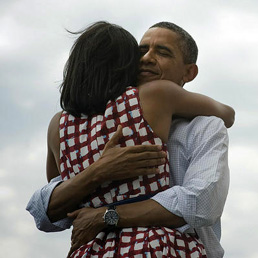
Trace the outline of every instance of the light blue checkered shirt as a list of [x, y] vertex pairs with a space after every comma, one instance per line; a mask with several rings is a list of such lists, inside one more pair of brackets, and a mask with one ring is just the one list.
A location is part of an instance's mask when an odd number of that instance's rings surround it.
[[[177, 230], [188, 233], [194, 233], [194, 229], [204, 244], [206, 249], [208, 258], [219, 258], [223, 257], [224, 251], [220, 244], [221, 230], [221, 222], [220, 220], [228, 192], [229, 182], [228, 155], [228, 138], [227, 131], [222, 120], [214, 117], [197, 117], [190, 122], [182, 119], [175, 120], [172, 125], [168, 145], [170, 164], [171, 187], [167, 190], [156, 195], [152, 198], [174, 214], [184, 218], [187, 224]], [[65, 219], [52, 224], [49, 220], [46, 214], [47, 208], [51, 194], [56, 185], [61, 182], [61, 178], [57, 177], [47, 185], [35, 192], [28, 204], [26, 209], [31, 213], [35, 220], [38, 229], [48, 232], [60, 231], [71, 227], [71, 220]]]

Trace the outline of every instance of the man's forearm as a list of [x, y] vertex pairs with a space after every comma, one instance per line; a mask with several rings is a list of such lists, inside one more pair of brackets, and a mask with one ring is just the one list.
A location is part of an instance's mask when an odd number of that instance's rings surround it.
[[71, 224], [72, 224], [70, 219], [61, 220], [54, 224], [50, 222], [50, 221], [46, 213], [46, 211], [49, 201], [51, 195], [56, 186], [62, 182], [61, 178], [60, 176], [55, 178], [48, 184], [34, 192], [27, 205], [26, 209], [34, 218], [37, 228], [42, 231], [47, 232], [55, 232], [64, 230], [68, 228], [70, 228]]
[[[167, 210], [165, 208], [155, 201], [150, 199], [150, 200], [129, 204], [117, 206], [117, 211], [120, 217], [117, 225], [119, 228], [134, 227], [153, 227], [151, 226], [176, 228], [184, 225], [185, 223], [184, 219], [173, 214]], [[107, 226], [104, 221], [103, 216], [107, 208], [105, 207], [98, 208], [84, 208], [74, 212], [68, 216], [74, 219], [73, 223], [72, 242], [72, 246], [70, 252], [74, 251], [82, 245], [93, 239], [100, 231], [104, 230]]]
[[148, 200], [131, 204], [127, 204], [119, 206], [117, 206], [117, 211], [120, 218], [118, 223], [118, 227], [126, 227], [147, 226], [164, 226], [174, 228], [180, 227], [186, 224], [185, 220], [181, 217], [175, 215], [166, 209], [161, 205], [157, 202], [152, 199]]
[[96, 168], [96, 165], [92, 165], [85, 170], [74, 177], [70, 179], [63, 182], [56, 187], [52, 193], [49, 203], [48, 207], [47, 214], [51, 222], [54, 222], [67, 217], [67, 213], [73, 211], [78, 208], [85, 198], [88, 195], [94, 191], [96, 187], [100, 184], [99, 179], [95, 170], [100, 171], [100, 168]]
[[95, 162], [83, 171], [74, 177], [64, 182], [56, 187], [51, 196], [48, 208], [47, 215], [52, 222], [65, 218], [68, 212], [71, 212], [78, 208], [88, 195], [92, 193], [98, 186], [112, 178], [112, 180], [121, 180], [142, 175], [147, 175], [157, 173], [156, 167], [164, 163], [166, 154], [162, 150], [160, 146], [152, 145], [129, 146], [123, 148], [113, 147], [112, 138], [106, 146], [108, 146], [104, 151], [101, 157]]

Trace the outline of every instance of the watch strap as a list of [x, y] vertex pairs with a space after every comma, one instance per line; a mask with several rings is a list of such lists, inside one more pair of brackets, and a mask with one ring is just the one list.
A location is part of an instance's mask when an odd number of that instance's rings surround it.
[[114, 205], [109, 205], [108, 208], [108, 210], [116, 210], [116, 206]]

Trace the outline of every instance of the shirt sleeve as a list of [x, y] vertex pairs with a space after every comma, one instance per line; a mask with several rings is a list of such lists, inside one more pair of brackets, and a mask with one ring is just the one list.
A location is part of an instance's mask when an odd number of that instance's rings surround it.
[[61, 176], [58, 176], [50, 181], [49, 183], [40, 189], [37, 190], [33, 195], [27, 205], [26, 209], [34, 218], [36, 225], [37, 228], [42, 231], [49, 232], [53, 232], [62, 231], [71, 227], [72, 223], [72, 220], [68, 218], [65, 218], [59, 221], [53, 223], [52, 224], [47, 215], [47, 211], [50, 198], [53, 191], [58, 184], [62, 183], [62, 181]]
[[[189, 131], [185, 141], [186, 145], [182, 155], [185, 160], [179, 158], [179, 162], [188, 162], [188, 166], [185, 170], [178, 173], [185, 173], [182, 184], [173, 186], [167, 190], [157, 194], [152, 199], [156, 201], [172, 213], [176, 215], [184, 218], [188, 225], [183, 226], [180, 231], [184, 231], [190, 228], [198, 228], [200, 227], [214, 225], [217, 221], [221, 217], [228, 191], [229, 183], [228, 152], [228, 136], [227, 131], [221, 119], [211, 118], [200, 124]], [[173, 162], [173, 156], [169, 159]], [[180, 152], [176, 154], [180, 157]]]

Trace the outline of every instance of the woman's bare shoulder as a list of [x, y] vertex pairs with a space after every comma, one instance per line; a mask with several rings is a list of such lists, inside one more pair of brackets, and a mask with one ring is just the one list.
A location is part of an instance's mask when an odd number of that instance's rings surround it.
[[57, 113], [52, 117], [52, 118], [49, 124], [48, 131], [48, 143], [50, 143], [50, 144], [55, 142], [57, 137], [58, 137], [59, 140], [59, 126], [60, 120], [62, 113], [62, 111], [61, 111]]
[[171, 88], [176, 87], [180, 87], [175, 85], [172, 81], [160, 80], [158, 81], [154, 81], [144, 84], [139, 87], [139, 94], [141, 105], [143, 111], [143, 115], [146, 120], [152, 128], [155, 133], [165, 142], [167, 142], [168, 134], [174, 110], [173, 97], [171, 97]]
[[139, 86], [139, 90], [144, 94], [149, 94], [157, 96], [163, 95], [167, 96], [167, 95], [172, 93], [182, 87], [180, 87], [180, 86], [171, 81], [165, 80], [157, 80], [149, 82], [148, 82]]
[[140, 97], [145, 98], [151, 99], [153, 101], [163, 102], [164, 105], [165, 103], [170, 105], [171, 101], [175, 101], [178, 95], [179, 92], [180, 94], [182, 90], [183, 92], [183, 88], [173, 82], [166, 80], [155, 80], [157, 81], [152, 81], [139, 86], [139, 91]]
[[139, 86], [139, 88], [150, 88], [157, 89], [161, 87], [161, 88], [164, 87], [164, 88], [169, 87], [172, 85], [177, 85], [171, 81], [167, 80], [155, 80], [153, 81], [147, 82]]
[[59, 123], [62, 113], [62, 111], [61, 111], [57, 113], [52, 117], [52, 119], [50, 121], [49, 126], [49, 130], [51, 131], [58, 126], [59, 128]]

